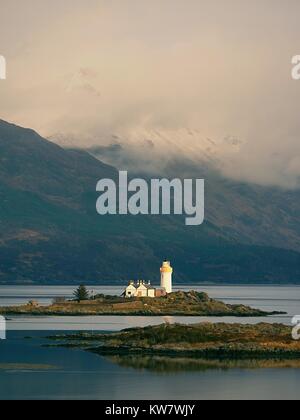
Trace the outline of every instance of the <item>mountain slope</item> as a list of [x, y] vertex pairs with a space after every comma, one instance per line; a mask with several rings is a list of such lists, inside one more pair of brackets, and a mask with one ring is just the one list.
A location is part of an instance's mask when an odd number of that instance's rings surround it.
[[[243, 182], [233, 181], [223, 176], [218, 168], [222, 166], [222, 162], [218, 160], [211, 140], [207, 139], [197, 143], [197, 137], [192, 140], [196, 142], [197, 147], [193, 158], [176, 149], [173, 145], [168, 148], [166, 144], [162, 147], [162, 140], [167, 141], [163, 133], [149, 133], [148, 140], [135, 148], [121, 142], [121, 138], [112, 139], [113, 143], [107, 147], [92, 147], [87, 150], [95, 157], [108, 163], [117, 163], [119, 168], [129, 168], [140, 176], [141, 172], [145, 176], [158, 176], [172, 178], [205, 178], [206, 184], [206, 220], [218, 226], [225, 236], [246, 244], [263, 245], [295, 250], [300, 252], [300, 190], [289, 190], [277, 187], [264, 187]], [[157, 138], [159, 147], [154, 143]]]
[[[186, 227], [181, 217], [139, 216], [114, 216], [100, 217], [95, 210], [97, 195], [95, 189], [98, 179], [118, 177], [116, 169], [97, 160], [87, 153], [81, 151], [67, 150], [45, 140], [31, 130], [25, 129], [0, 121], [0, 283], [10, 282], [21, 283], [64, 283], [124, 282], [131, 278], [146, 278], [158, 282], [158, 267], [164, 257], [172, 258], [176, 271], [175, 280], [179, 282], [293, 282], [300, 282], [300, 254], [295, 250], [268, 247], [249, 242], [245, 233], [238, 234], [239, 225], [232, 229], [220, 222], [227, 217], [226, 204], [219, 208], [215, 203], [214, 216], [202, 226], [194, 228]], [[225, 201], [219, 180], [211, 178], [209, 182], [218, 187], [219, 203]], [[237, 201], [241, 195], [237, 185], [233, 184], [226, 187]], [[255, 218], [251, 219], [250, 214], [248, 223], [258, 229]], [[255, 207], [255, 192], [253, 197], [247, 196]], [[216, 193], [213, 189], [206, 194], [213, 197]]]

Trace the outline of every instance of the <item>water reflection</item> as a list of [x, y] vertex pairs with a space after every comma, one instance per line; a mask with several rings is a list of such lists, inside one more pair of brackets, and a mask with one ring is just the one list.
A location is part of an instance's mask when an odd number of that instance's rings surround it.
[[187, 372], [202, 372], [210, 370], [224, 370], [222, 371], [233, 369], [260, 369], [293, 368], [300, 368], [300, 359], [294, 359], [287, 360], [277, 359], [254, 359], [250, 360], [246, 359], [235, 360], [215, 359], [207, 359], [175, 357], [157, 356], [119, 355], [114, 355], [112, 356], [107, 356], [106, 359], [124, 368], [132, 368], [136, 370], [146, 370], [157, 373], [164, 374]]
[[[0, 370], [0, 400], [54, 400], [58, 399], [71, 400], [150, 400], [261, 400], [299, 400], [300, 372], [299, 365], [300, 361], [278, 361], [275, 366], [283, 369], [268, 369], [256, 370], [258, 362], [241, 361], [245, 369], [229, 369], [228, 366], [237, 367], [236, 361], [230, 362], [225, 368], [220, 361], [183, 360], [176, 358], [156, 357], [142, 357], [113, 357], [109, 358], [77, 349], [72, 350], [59, 347], [55, 348], [42, 347], [50, 341], [46, 339], [50, 332], [26, 331], [26, 340], [23, 332], [8, 332], [8, 340], [0, 340], [0, 363], [4, 369]], [[267, 361], [264, 367], [274, 367], [274, 361]], [[57, 367], [57, 369], [45, 369], [45, 366]], [[294, 369], [285, 369], [285, 367], [295, 367]], [[32, 368], [38, 365], [39, 369]], [[202, 361], [202, 372], [200, 369]]]

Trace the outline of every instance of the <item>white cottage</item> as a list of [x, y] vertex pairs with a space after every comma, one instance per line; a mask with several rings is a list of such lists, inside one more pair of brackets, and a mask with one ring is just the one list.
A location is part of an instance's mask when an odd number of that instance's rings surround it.
[[134, 281], [130, 281], [126, 289], [125, 290], [124, 294], [126, 298], [131, 298], [136, 296], [137, 294], [137, 288]]
[[133, 281], [130, 282], [126, 289], [124, 293], [126, 298], [141, 297], [149, 297], [154, 298], [156, 295], [156, 288], [151, 286], [151, 282], [145, 283], [147, 282], [141, 280], [137, 282], [137, 284]]

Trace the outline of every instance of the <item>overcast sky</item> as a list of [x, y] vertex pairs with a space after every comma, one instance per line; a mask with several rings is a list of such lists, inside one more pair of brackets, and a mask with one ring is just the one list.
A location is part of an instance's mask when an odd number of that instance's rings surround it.
[[[8, 79], [0, 82], [0, 118], [33, 128], [45, 136], [67, 136], [80, 146], [110, 143], [112, 133], [139, 142], [139, 133], [158, 131], [168, 138], [168, 147], [173, 147], [169, 141], [176, 138], [176, 146], [187, 150], [192, 154], [201, 138], [210, 138], [218, 145], [217, 152], [225, 163], [222, 170], [229, 176], [259, 183], [292, 187], [299, 186], [300, 172], [300, 83], [291, 79], [291, 57], [300, 53], [300, 1], [294, 0], [129, 0], [0, 0], [0, 55], [6, 56], [8, 67]], [[223, 142], [229, 136], [242, 143], [234, 153]], [[196, 130], [199, 136], [185, 135], [183, 129]], [[158, 148], [160, 141], [157, 135], [153, 140]]]

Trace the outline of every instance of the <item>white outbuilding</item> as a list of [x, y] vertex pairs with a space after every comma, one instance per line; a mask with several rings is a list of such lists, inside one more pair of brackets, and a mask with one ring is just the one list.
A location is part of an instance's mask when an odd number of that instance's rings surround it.
[[130, 298], [137, 297], [141, 298], [144, 297], [149, 297], [154, 298], [156, 290], [155, 287], [151, 286], [150, 282], [146, 283], [145, 281], [141, 280], [139, 280], [136, 284], [134, 281], [130, 281], [130, 282], [126, 289], [124, 293], [126, 298]]

